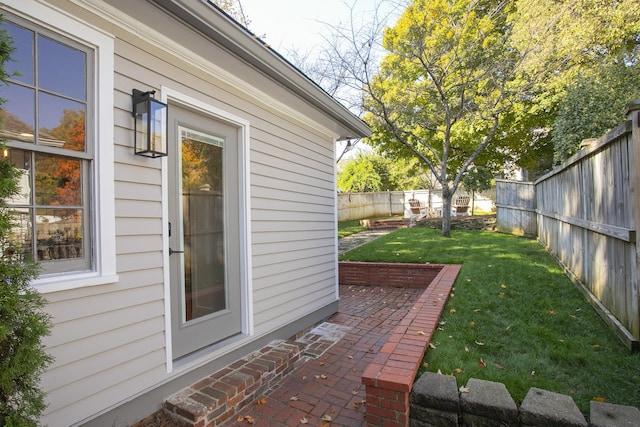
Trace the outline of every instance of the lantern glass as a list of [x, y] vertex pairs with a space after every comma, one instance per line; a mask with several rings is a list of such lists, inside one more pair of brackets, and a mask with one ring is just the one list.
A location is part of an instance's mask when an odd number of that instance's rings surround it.
[[135, 125], [134, 129], [135, 137], [135, 154], [155, 158], [167, 155], [167, 105], [161, 102], [156, 100], [149, 95], [153, 92], [142, 92], [133, 90]]

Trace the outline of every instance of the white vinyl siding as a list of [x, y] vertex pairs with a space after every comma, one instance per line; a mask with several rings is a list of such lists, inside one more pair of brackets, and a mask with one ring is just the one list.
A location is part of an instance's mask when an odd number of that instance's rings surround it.
[[[112, 106], [112, 128], [100, 142], [112, 152], [111, 181], [111, 197], [107, 210], [113, 212], [116, 221], [102, 235], [111, 237], [118, 282], [91, 287], [61, 288], [46, 295], [55, 326], [45, 343], [56, 361], [42, 378], [49, 405], [41, 422], [53, 426], [74, 424], [90, 418], [184, 372], [189, 367], [167, 373], [171, 361], [166, 359], [165, 302], [165, 221], [163, 214], [163, 159], [148, 159], [133, 155], [133, 119], [131, 113], [131, 89], [162, 91], [166, 86], [244, 120], [250, 124], [249, 168], [251, 217], [249, 242], [252, 310], [254, 335], [244, 339], [251, 340], [282, 327], [336, 301], [334, 143], [330, 120], [279, 85], [271, 81], [197, 33], [187, 29], [146, 2], [121, 3], [123, 8], [142, 9], [150, 15], [148, 22], [171, 19], [167, 32], [174, 42], [182, 41], [192, 52], [183, 49], [175, 54], [203, 55], [201, 62], [186, 61], [139, 38], [138, 30], [145, 31], [142, 23], [129, 27], [110, 15], [97, 16], [81, 8], [99, 2], [92, 0], [87, 3], [57, 1], [60, 5], [97, 28], [113, 32], [113, 91], [100, 99], [101, 105]], [[245, 80], [242, 87], [222, 80], [220, 76], [242, 76]], [[208, 60], [225, 69], [226, 75], [213, 67], [207, 68]]]

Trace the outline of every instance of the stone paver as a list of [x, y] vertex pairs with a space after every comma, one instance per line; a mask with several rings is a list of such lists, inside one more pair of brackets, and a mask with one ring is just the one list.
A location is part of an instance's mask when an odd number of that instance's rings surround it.
[[344, 237], [338, 240], [338, 253], [339, 255], [360, 246], [373, 240], [388, 234], [395, 230], [391, 229], [379, 229], [377, 230], [367, 230]]

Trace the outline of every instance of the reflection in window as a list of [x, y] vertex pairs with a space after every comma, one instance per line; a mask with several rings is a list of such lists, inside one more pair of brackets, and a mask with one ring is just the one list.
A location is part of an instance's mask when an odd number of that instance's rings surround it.
[[[13, 231], [13, 238], [23, 254], [34, 256], [37, 260], [42, 262], [67, 259], [80, 258], [84, 256], [83, 238], [85, 226], [83, 207], [72, 208], [68, 206], [82, 206], [82, 183], [81, 162], [76, 159], [29, 152], [17, 149], [11, 149], [5, 154], [15, 167], [22, 171], [18, 194], [8, 200], [16, 215]], [[35, 191], [31, 191], [31, 177], [35, 177]], [[36, 157], [33, 162], [31, 156]], [[39, 206], [50, 206], [49, 208]]]
[[88, 270], [93, 268], [92, 253], [89, 192], [93, 155], [88, 138], [88, 118], [91, 111], [88, 96], [92, 89], [87, 74], [91, 67], [89, 49], [25, 22], [8, 17], [0, 25], [0, 29], [5, 29], [14, 42], [13, 60], [6, 66], [11, 74], [7, 85], [0, 86], [0, 97], [6, 100], [0, 109], [1, 123], [0, 137], [6, 138], [8, 149], [0, 154], [22, 172], [18, 193], [6, 201], [15, 214], [13, 239], [20, 252], [41, 262], [44, 274]]

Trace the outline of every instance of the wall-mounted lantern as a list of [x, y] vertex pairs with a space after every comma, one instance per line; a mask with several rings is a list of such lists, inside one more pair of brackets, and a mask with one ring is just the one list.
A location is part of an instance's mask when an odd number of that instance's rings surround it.
[[167, 156], [167, 133], [168, 135], [167, 105], [153, 98], [155, 91], [150, 91], [144, 92], [134, 89], [132, 93], [133, 103], [133, 114], [135, 118], [134, 132], [135, 136], [134, 149], [135, 154], [153, 158]]

